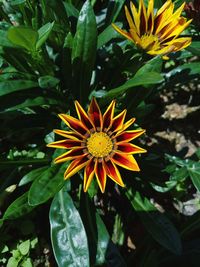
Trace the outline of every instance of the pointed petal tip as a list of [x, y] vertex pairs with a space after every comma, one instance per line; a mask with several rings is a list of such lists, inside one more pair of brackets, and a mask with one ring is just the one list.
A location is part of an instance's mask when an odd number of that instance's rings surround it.
[[54, 143], [50, 143], [45, 145], [47, 146], [45, 147], [54, 147], [53, 144]]

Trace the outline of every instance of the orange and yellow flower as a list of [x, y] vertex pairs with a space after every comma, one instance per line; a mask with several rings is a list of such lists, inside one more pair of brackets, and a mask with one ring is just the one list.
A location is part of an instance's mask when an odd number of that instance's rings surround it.
[[84, 191], [86, 192], [94, 176], [96, 176], [97, 181], [102, 192], [105, 191], [107, 176], [122, 187], [124, 186], [118, 167], [119, 166], [132, 171], [138, 171], [140, 170], [133, 154], [142, 153], [147, 151], [129, 142], [146, 132], [142, 129], [134, 130], [126, 130], [134, 123], [135, 119], [133, 118], [125, 122], [126, 110], [124, 110], [116, 116], [114, 117], [115, 101], [112, 101], [103, 115], [102, 114], [96, 100], [93, 98], [86, 113], [78, 101], [75, 101], [75, 106], [77, 113], [79, 119], [73, 117], [65, 114], [59, 114], [59, 116], [62, 120], [70, 129], [69, 131], [59, 130], [54, 130], [55, 133], [64, 137], [65, 139], [48, 144], [47, 146], [56, 148], [67, 149], [68, 151], [55, 159], [55, 163], [59, 163], [69, 161], [71, 162], [65, 172], [64, 179], [68, 179], [84, 167]]
[[137, 10], [134, 4], [130, 2], [130, 12], [125, 5], [125, 12], [126, 16], [129, 26], [129, 31], [124, 31], [114, 24], [113, 23], [113, 27], [122, 35], [133, 42], [139, 47], [144, 50], [149, 54], [154, 56], [157, 55], [165, 55], [171, 52], [175, 52], [183, 49], [190, 45], [191, 41], [191, 37], [178, 37], [186, 28], [190, 24], [192, 20], [187, 21], [181, 14], [184, 8], [185, 2], [174, 12], [174, 4], [171, 0], [167, 0], [163, 6], [154, 13], [154, 0], [149, 0], [147, 9], [145, 6], [143, 0], [139, 0], [139, 9]]

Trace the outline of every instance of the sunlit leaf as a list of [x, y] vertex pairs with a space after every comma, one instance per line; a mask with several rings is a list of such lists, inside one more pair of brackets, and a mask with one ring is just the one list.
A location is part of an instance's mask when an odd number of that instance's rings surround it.
[[84, 227], [80, 216], [69, 194], [62, 188], [55, 196], [51, 205], [50, 213], [51, 239], [55, 258], [59, 267], [90, 266], [89, 261], [89, 256], [87, 239]]

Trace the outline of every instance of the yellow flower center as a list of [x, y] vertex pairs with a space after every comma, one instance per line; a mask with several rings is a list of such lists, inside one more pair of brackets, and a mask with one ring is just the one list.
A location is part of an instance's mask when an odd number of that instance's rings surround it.
[[104, 157], [108, 156], [110, 152], [111, 152], [113, 148], [113, 144], [110, 137], [105, 133], [103, 132], [96, 132], [90, 136], [87, 141], [87, 147], [90, 154], [95, 157]]
[[158, 36], [152, 34], [148, 35], [146, 34], [142, 36], [141, 39], [141, 47], [145, 50], [149, 51], [150, 50], [156, 50], [160, 48], [160, 42]]

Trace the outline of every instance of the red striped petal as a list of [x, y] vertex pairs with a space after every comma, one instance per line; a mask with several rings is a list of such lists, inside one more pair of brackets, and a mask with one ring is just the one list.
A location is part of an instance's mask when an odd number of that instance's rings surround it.
[[112, 161], [107, 161], [109, 162], [105, 162], [105, 166], [107, 174], [112, 180], [121, 186], [124, 187], [124, 184], [121, 177], [120, 173], [118, 169]]
[[80, 170], [86, 165], [88, 164], [89, 160], [87, 156], [88, 155], [84, 155], [72, 161], [65, 172], [64, 177], [64, 179], [68, 179], [69, 178], [79, 171]]
[[134, 171], [140, 171], [139, 167], [136, 161], [132, 155], [129, 155], [121, 154], [117, 152], [113, 155], [113, 156], [111, 160], [114, 163], [126, 169]]
[[108, 129], [111, 124], [113, 118], [115, 105], [115, 101], [113, 100], [105, 112], [103, 116], [103, 129]]
[[144, 152], [146, 152], [146, 150], [135, 145], [130, 143], [126, 143], [122, 142], [124, 143], [119, 143], [117, 149], [118, 150], [121, 152], [128, 154], [146, 153]]
[[59, 116], [69, 127], [77, 132], [83, 136], [86, 134], [87, 130], [87, 129], [83, 124], [82, 122], [73, 117], [69, 115], [63, 114], [59, 114]]
[[55, 128], [54, 133], [55, 133], [57, 134], [73, 140], [81, 140], [83, 139], [82, 135], [79, 134], [75, 132], [69, 131], [67, 131], [56, 129]]
[[92, 98], [88, 111], [89, 118], [91, 119], [96, 128], [96, 129], [100, 131], [102, 128], [102, 115], [99, 107], [97, 102], [95, 98]]
[[126, 114], [126, 112], [128, 111], [124, 110], [122, 112], [115, 117], [114, 118], [112, 122], [112, 125], [110, 129], [108, 130], [111, 131], [112, 133], [119, 130], [123, 128], [123, 125]]
[[127, 142], [132, 140], [143, 134], [146, 131], [142, 129], [139, 130], [135, 130], [127, 131], [122, 132], [115, 136], [116, 140], [116, 143], [123, 142], [123, 141]]
[[87, 191], [94, 176], [95, 170], [95, 162], [93, 158], [91, 159], [90, 160], [85, 168], [84, 175], [84, 192], [86, 192]]
[[87, 114], [77, 100], [76, 102], [75, 100], [75, 105], [77, 113], [79, 118], [85, 126], [87, 129], [91, 129], [95, 127], [94, 126], [91, 121]]
[[73, 148], [79, 148], [81, 145], [81, 141], [71, 140], [61, 140], [59, 141], [53, 142], [48, 144], [47, 147], [62, 148], [66, 149]]
[[100, 162], [96, 161], [95, 172], [95, 176], [96, 174], [97, 181], [99, 185], [101, 192], [104, 193], [106, 184], [106, 171], [104, 167], [103, 162]]
[[84, 154], [86, 153], [83, 152], [83, 148], [76, 148], [78, 149], [74, 149], [67, 152], [58, 157], [54, 160], [55, 163], [59, 163], [64, 162], [70, 160], [72, 160], [83, 155]]

